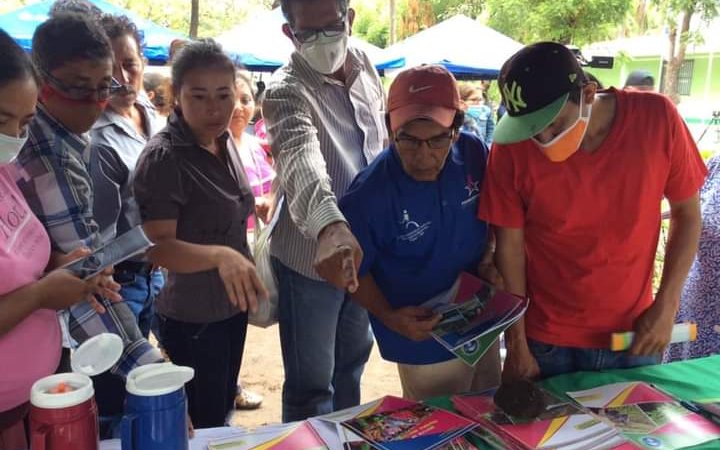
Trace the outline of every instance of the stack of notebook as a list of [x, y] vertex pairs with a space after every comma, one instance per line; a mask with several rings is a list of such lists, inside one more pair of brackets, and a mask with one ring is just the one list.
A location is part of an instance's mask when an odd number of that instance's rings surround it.
[[544, 407], [541, 414], [531, 419], [521, 418], [507, 414], [495, 404], [492, 392], [454, 396], [452, 400], [456, 410], [467, 417], [474, 419], [482, 426], [475, 433], [493, 447], [499, 449], [522, 450], [590, 450], [613, 449], [625, 442], [616, 428], [571, 403], [561, 400], [542, 390]]

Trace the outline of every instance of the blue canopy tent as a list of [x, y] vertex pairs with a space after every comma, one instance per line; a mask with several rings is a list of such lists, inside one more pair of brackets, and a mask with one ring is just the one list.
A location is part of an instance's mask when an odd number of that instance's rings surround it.
[[[152, 64], [162, 64], [166, 62], [170, 44], [173, 40], [186, 38], [183, 35], [160, 26], [133, 13], [102, 0], [89, 0], [104, 12], [109, 14], [126, 15], [133, 21], [140, 31], [144, 40], [144, 55]], [[48, 13], [55, 0], [46, 0], [11, 11], [0, 16], [0, 27], [16, 40], [26, 51], [31, 51], [32, 37], [37, 27], [48, 18]]]
[[405, 60], [404, 68], [414, 67], [423, 64], [439, 64], [444, 66], [459, 79], [491, 79], [496, 78], [503, 63], [523, 46], [520, 43], [474, 20], [462, 15], [456, 15], [385, 49], [384, 54], [386, 60]]
[[[232, 29], [222, 34], [216, 38], [227, 52], [231, 54], [237, 61], [252, 71], [259, 72], [273, 72], [288, 61], [294, 49], [292, 43], [280, 30], [285, 20], [279, 7], [271, 11], [265, 11], [250, 18], [247, 22]], [[355, 37], [351, 37], [351, 44], [365, 51], [379, 70], [402, 66], [404, 62], [403, 58], [389, 59], [384, 59], [382, 49]]]

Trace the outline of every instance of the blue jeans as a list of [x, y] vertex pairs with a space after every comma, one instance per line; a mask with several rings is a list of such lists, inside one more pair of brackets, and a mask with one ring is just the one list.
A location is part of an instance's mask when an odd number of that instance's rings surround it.
[[282, 418], [284, 422], [296, 421], [357, 405], [360, 401], [360, 379], [372, 348], [373, 342], [366, 310], [355, 303], [343, 292], [326, 283], [308, 278], [283, 265], [279, 260], [272, 258], [273, 269], [278, 281], [279, 301], [278, 310], [280, 335], [285, 375]]
[[581, 371], [598, 371], [612, 369], [620, 369], [659, 364], [661, 355], [649, 356], [632, 356], [627, 352], [617, 352], [606, 349], [563, 347], [544, 343], [528, 338], [528, 344], [531, 352], [537, 361], [540, 369], [540, 377], [545, 378], [566, 373]]
[[121, 285], [120, 295], [136, 317], [140, 331], [145, 338], [147, 338], [151, 329], [159, 341], [159, 333], [157, 323], [154, 312], [154, 302], [165, 282], [163, 274], [160, 270], [153, 271], [150, 275], [146, 275], [118, 269], [113, 276], [116, 282]]

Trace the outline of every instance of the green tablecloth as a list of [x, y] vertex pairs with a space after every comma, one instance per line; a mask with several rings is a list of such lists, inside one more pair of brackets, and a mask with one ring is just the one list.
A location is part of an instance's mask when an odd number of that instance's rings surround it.
[[[564, 396], [565, 392], [589, 389], [606, 384], [627, 381], [642, 381], [654, 384], [681, 399], [695, 401], [720, 401], [720, 356], [706, 358], [661, 365], [643, 367], [639, 368], [601, 372], [580, 372], [558, 376], [544, 381], [542, 386], [559, 396]], [[440, 398], [427, 402], [433, 405], [452, 410], [452, 404], [449, 398]], [[720, 441], [714, 441], [703, 445], [692, 447], [693, 450], [720, 450]]]

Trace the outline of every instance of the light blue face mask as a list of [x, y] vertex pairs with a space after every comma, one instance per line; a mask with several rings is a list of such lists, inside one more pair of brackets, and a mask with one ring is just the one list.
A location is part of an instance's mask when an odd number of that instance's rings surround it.
[[0, 133], [0, 165], [4, 165], [9, 163], [16, 158], [28, 138], [28, 134], [26, 130], [21, 137], [13, 137]]
[[476, 120], [484, 120], [488, 117], [487, 110], [489, 109], [482, 105], [470, 105], [467, 110], [465, 114]]

